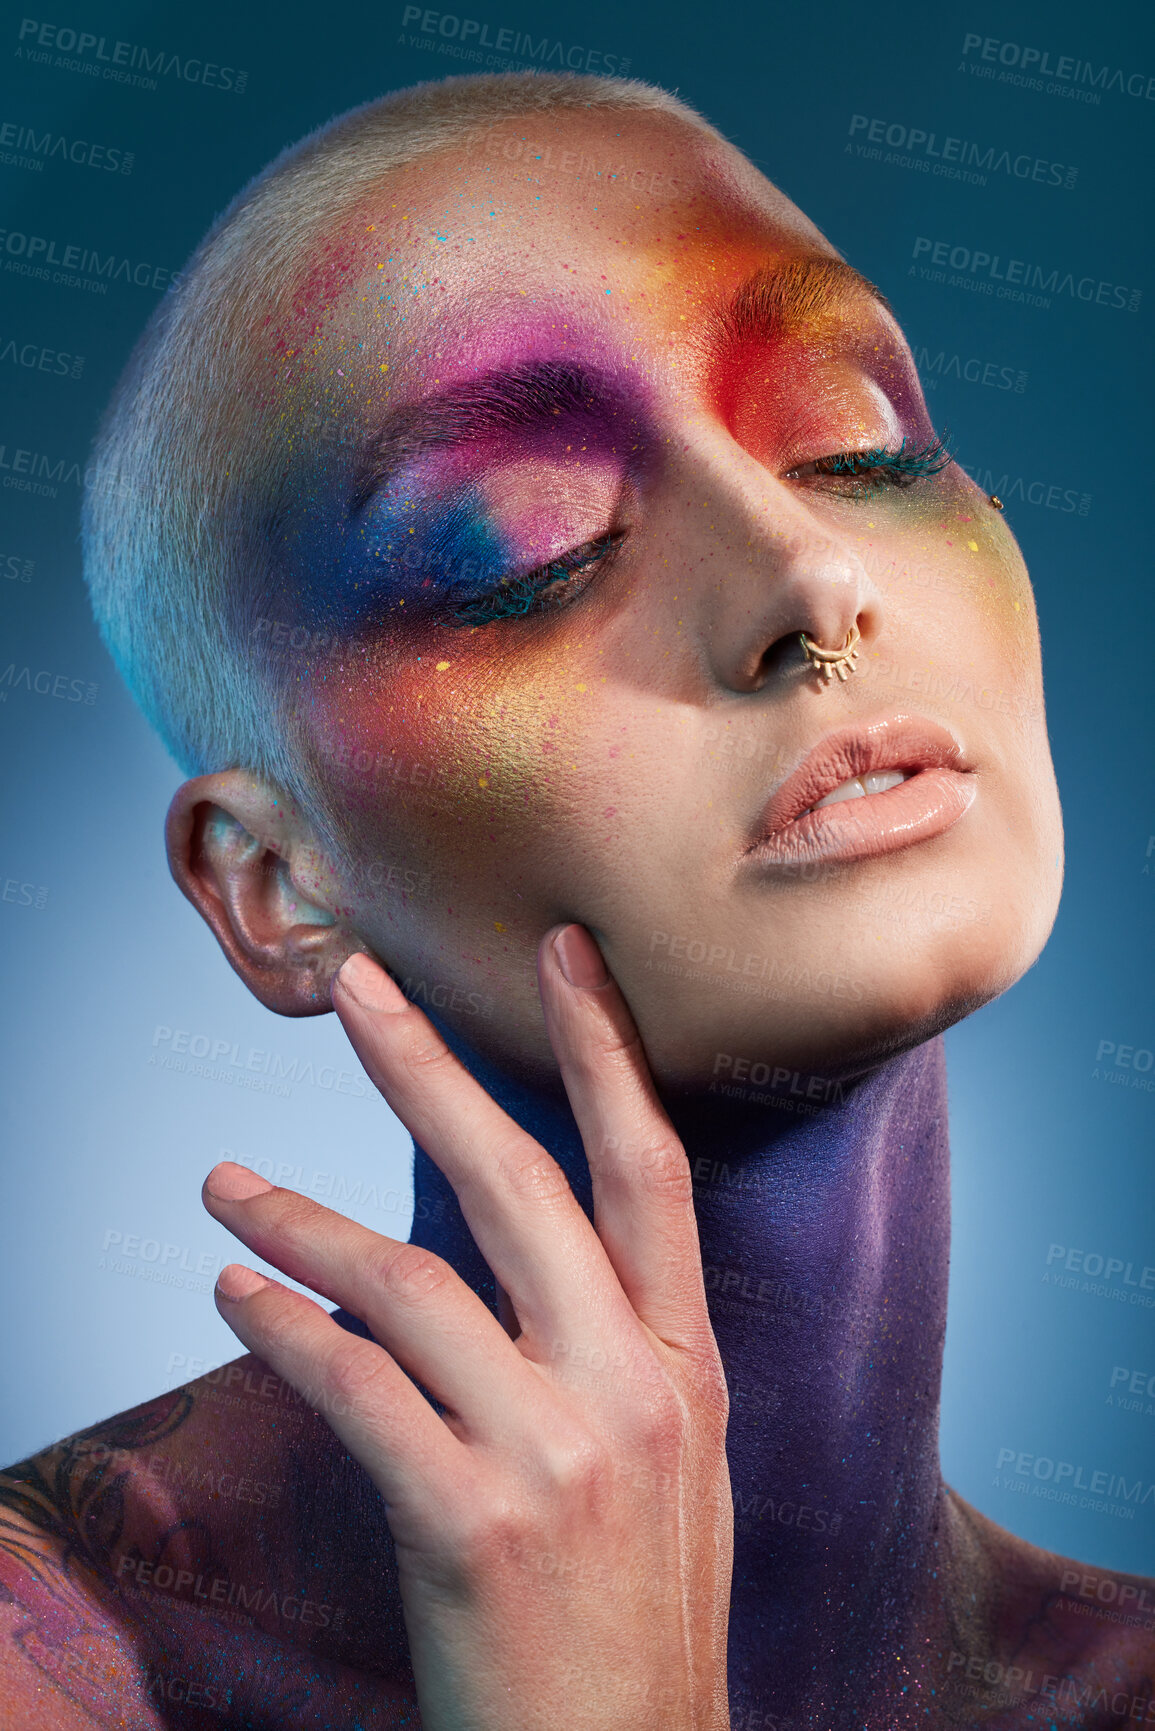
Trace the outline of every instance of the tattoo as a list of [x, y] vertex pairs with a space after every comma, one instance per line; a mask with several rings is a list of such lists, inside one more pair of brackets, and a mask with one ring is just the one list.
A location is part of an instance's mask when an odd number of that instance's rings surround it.
[[182, 1426], [195, 1406], [192, 1392], [184, 1388], [70, 1437], [0, 1474], [0, 1548], [22, 1564], [45, 1589], [54, 1590], [48, 1564], [49, 1557], [68, 1577], [80, 1563], [107, 1585], [115, 1585], [112, 1556], [124, 1526], [124, 1484], [129, 1470], [119, 1470], [127, 1455], [166, 1439]]
[[[0, 1473], [0, 1546], [54, 1602], [51, 1616], [41, 1607], [11, 1633], [14, 1646], [48, 1684], [108, 1730], [126, 1723], [268, 1731], [326, 1731], [335, 1721], [385, 1729], [412, 1724], [416, 1704], [392, 1546], [380, 1496], [319, 1419], [313, 1438], [295, 1437], [277, 1461], [288, 1496], [273, 1516], [246, 1527], [245, 1551], [235, 1554], [233, 1524], [246, 1512], [245, 1503], [196, 1499], [173, 1512], [169, 1498], [184, 1481], [176, 1471], [166, 1478], [165, 1514], [159, 1519], [140, 1481], [157, 1479], [153, 1449], [178, 1433], [195, 1411], [199, 1390], [186, 1387], [75, 1435]], [[327, 1588], [355, 1583], [350, 1605], [331, 1605]], [[240, 1427], [228, 1441], [246, 1461], [252, 1458]], [[215, 1510], [225, 1517], [225, 1533], [216, 1531]], [[201, 1469], [193, 1466], [187, 1478], [197, 1486]]]

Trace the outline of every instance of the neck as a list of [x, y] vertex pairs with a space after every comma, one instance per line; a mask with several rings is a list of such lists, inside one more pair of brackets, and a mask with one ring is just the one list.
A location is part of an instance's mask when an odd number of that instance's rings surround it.
[[[787, 1082], [801, 1096], [761, 1105], [756, 1090], [731, 1086], [673, 1111], [694, 1174], [697, 1218], [711, 1317], [732, 1394], [727, 1446], [735, 1507], [735, 1558], [731, 1607], [730, 1697], [734, 1709], [789, 1712], [852, 1676], [859, 1705], [881, 1663], [915, 1647], [934, 1618], [933, 1572], [943, 1567], [937, 1428], [950, 1240], [945, 1077], [941, 1044], [937, 1039], [844, 1086]], [[416, 1150], [414, 1241], [437, 1250], [493, 1305], [493, 1284], [443, 1176], [420, 1149]], [[588, 1169], [569, 1109], [522, 1087], [463, 1052], [482, 1085], [561, 1162], [582, 1205], [592, 1212]]]

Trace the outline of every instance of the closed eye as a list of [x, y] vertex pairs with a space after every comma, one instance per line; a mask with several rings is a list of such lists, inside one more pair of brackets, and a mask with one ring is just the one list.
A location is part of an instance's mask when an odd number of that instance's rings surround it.
[[947, 442], [936, 437], [924, 444], [910, 444], [905, 437], [896, 449], [880, 446], [864, 450], [831, 454], [796, 467], [785, 474], [784, 479], [804, 482], [841, 497], [866, 499], [887, 487], [904, 488], [937, 476], [953, 461]]
[[451, 623], [477, 626], [501, 619], [526, 617], [531, 614], [567, 606], [581, 594], [608, 563], [624, 539], [624, 531], [618, 531], [587, 541], [529, 572], [508, 577], [484, 595], [472, 599], [456, 608], [451, 617]]

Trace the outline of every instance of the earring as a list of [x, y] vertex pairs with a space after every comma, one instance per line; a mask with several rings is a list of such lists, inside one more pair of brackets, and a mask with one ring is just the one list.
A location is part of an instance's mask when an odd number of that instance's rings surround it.
[[1000, 512], [1004, 510], [1003, 502], [997, 496], [993, 494], [989, 496], [989, 504], [996, 510]]
[[852, 624], [849, 629], [844, 643], [838, 651], [824, 649], [815, 644], [805, 631], [799, 634], [806, 660], [816, 665], [828, 684], [836, 673], [840, 681], [845, 682], [856, 661], [861, 634], [857, 626]]

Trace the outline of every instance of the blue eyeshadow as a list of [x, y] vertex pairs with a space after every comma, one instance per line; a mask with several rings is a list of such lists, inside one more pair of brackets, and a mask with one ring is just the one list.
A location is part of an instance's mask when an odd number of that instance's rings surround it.
[[336, 629], [353, 633], [395, 609], [402, 600], [406, 610], [443, 617], [491, 590], [509, 572], [514, 556], [508, 543], [492, 523], [480, 493], [471, 487], [447, 502], [426, 506], [382, 501], [359, 514], [349, 528], [344, 547], [323, 594], [314, 592], [307, 597], [312, 611], [322, 610]]

